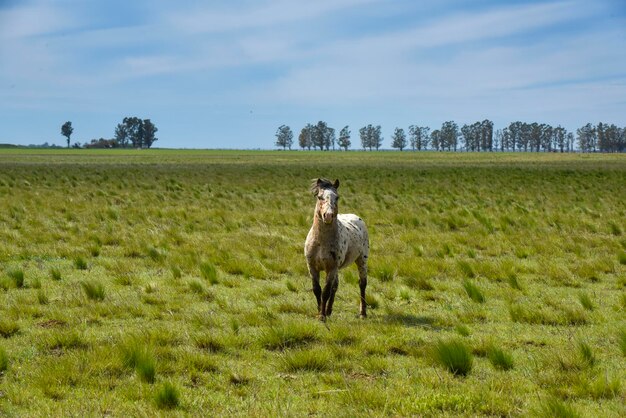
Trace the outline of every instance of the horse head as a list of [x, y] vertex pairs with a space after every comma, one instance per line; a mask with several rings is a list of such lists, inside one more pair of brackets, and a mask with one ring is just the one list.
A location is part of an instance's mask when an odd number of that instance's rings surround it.
[[339, 181], [337, 178], [333, 184], [329, 180], [319, 178], [313, 182], [311, 189], [313, 195], [317, 197], [318, 201], [316, 205], [316, 216], [326, 224], [331, 224], [336, 219], [338, 212], [338, 204], [339, 196], [337, 192], [339, 185]]

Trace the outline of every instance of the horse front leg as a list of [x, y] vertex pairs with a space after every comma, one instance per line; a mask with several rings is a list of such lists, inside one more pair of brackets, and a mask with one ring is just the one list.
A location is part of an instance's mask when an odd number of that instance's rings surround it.
[[[335, 279], [337, 275], [337, 269], [334, 269], [328, 272], [327, 270], [325, 285], [321, 297], [321, 305], [319, 318], [321, 321], [325, 321], [327, 316], [330, 315], [329, 309], [329, 301], [332, 304], [331, 300], [332, 290]], [[330, 311], [333, 311], [331, 306]]]
[[327, 311], [327, 316], [331, 316], [336, 293], [337, 292], [339, 280], [338, 279], [338, 272], [335, 272], [332, 284], [330, 297], [328, 303], [326, 311]]
[[320, 278], [320, 272], [311, 266], [309, 264], [309, 270], [312, 280], [312, 289], [314, 294], [316, 298], [317, 303], [318, 315], [321, 314], [321, 300], [322, 290], [319, 282]]

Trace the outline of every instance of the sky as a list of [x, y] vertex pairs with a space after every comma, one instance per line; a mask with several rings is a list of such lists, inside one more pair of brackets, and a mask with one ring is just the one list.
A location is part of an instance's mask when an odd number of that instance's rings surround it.
[[626, 127], [626, 0], [491, 1], [487, 0], [449, 0], [427, 1], [401, 0], [230, 0], [214, 1], [118, 0], [102, 1], [80, 0], [32, 1], [0, 0], [0, 143], [26, 144], [66, 143], [60, 132], [63, 122], [73, 122], [72, 142], [113, 137], [115, 127], [126, 115], [150, 119], [158, 127], [156, 148], [210, 148], [273, 149], [277, 127], [284, 124], [293, 128], [295, 148], [299, 131], [306, 124], [324, 120], [338, 132], [345, 124], [351, 128], [353, 148], [359, 148], [358, 129], [370, 123], [382, 126], [385, 147], [389, 147], [394, 128], [415, 125], [439, 128], [443, 122], [453, 120], [460, 126], [489, 118], [498, 130], [517, 120], [561, 125], [572, 131], [588, 122], [606, 122]]

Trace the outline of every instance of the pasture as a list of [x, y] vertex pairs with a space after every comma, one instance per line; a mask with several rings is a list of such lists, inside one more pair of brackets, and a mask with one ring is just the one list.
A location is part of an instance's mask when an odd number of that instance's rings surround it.
[[[0, 150], [0, 415], [153, 416], [158, 414], [276, 416], [434, 415], [539, 416], [626, 416], [626, 155], [374, 153], [191, 151]], [[316, 319], [317, 310], [302, 248], [311, 223], [315, 199], [308, 190], [311, 178], [340, 178], [340, 213], [357, 213], [368, 225], [371, 243], [367, 319], [360, 319], [358, 276], [355, 266], [342, 270], [332, 317], [324, 324]]]

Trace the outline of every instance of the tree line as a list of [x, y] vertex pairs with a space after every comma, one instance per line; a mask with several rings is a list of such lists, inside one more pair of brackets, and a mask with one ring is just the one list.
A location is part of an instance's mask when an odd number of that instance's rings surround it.
[[[626, 127], [621, 128], [613, 124], [599, 123], [595, 125], [588, 123], [580, 128], [574, 133], [559, 125], [555, 127], [542, 123], [513, 122], [501, 129], [494, 130], [494, 123], [488, 119], [459, 127], [454, 121], [446, 121], [437, 129], [431, 131], [430, 127], [414, 125], [408, 126], [408, 133], [402, 128], [396, 127], [390, 138], [390, 146], [401, 151], [409, 148], [415, 151], [429, 150], [440, 151], [467, 151], [474, 152], [513, 151], [536, 152], [572, 152], [578, 150], [584, 152], [626, 152]], [[342, 149], [347, 151], [352, 145], [350, 126], [344, 126], [337, 137], [333, 128], [322, 120], [315, 124], [308, 124], [301, 129], [298, 138], [298, 145], [303, 150], [320, 149], [318, 150]], [[378, 150], [382, 147], [384, 140], [381, 126], [369, 124], [359, 129], [358, 136], [362, 150]], [[290, 127], [282, 124], [276, 131], [276, 146], [285, 149], [291, 149], [294, 144], [294, 136]]]
[[[101, 138], [92, 140], [81, 145], [79, 142], [75, 142], [71, 147], [76, 148], [150, 148], [158, 139], [155, 135], [158, 129], [150, 119], [143, 119], [136, 117], [125, 117], [116, 127], [114, 133], [114, 137], [110, 139]], [[70, 148], [70, 138], [74, 131], [71, 121], [63, 123], [61, 130], [61, 134], [66, 137], [67, 144], [67, 148]]]

